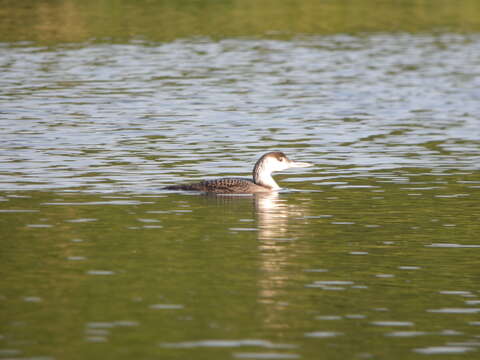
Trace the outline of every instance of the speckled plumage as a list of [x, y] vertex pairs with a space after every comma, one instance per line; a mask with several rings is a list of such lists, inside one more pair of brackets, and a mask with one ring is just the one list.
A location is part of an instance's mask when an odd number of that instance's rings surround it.
[[197, 183], [168, 186], [164, 189], [171, 190], [200, 191], [203, 192], [227, 194], [235, 194], [250, 193], [267, 192], [271, 189], [266, 187], [257, 185], [251, 180], [243, 178], [221, 178], [219, 179], [208, 180]]

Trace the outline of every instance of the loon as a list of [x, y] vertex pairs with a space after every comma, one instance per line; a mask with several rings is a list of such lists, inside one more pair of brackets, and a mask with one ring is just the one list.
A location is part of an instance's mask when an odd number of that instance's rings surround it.
[[256, 163], [253, 169], [253, 180], [242, 178], [222, 178], [204, 181], [197, 183], [173, 185], [165, 187], [166, 190], [176, 190], [197, 191], [210, 193], [227, 194], [249, 194], [263, 192], [271, 192], [281, 189], [272, 177], [270, 173], [291, 168], [312, 166], [313, 164], [302, 162], [297, 162], [290, 160], [283, 152], [275, 151], [264, 154]]

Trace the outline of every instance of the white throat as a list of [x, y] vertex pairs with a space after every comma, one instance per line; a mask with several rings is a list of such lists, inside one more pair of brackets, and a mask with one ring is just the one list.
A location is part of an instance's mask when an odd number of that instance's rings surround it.
[[257, 163], [253, 171], [253, 179], [254, 183], [258, 185], [267, 187], [271, 189], [272, 190], [277, 190], [281, 189], [277, 183], [276, 183], [271, 174], [273, 172], [268, 168], [267, 164], [259, 164]]
[[264, 174], [266, 173], [262, 174], [258, 177], [255, 179], [254, 177], [254, 182], [259, 185], [267, 187], [271, 189], [272, 190], [279, 190], [280, 188], [271, 175], [272, 174]]

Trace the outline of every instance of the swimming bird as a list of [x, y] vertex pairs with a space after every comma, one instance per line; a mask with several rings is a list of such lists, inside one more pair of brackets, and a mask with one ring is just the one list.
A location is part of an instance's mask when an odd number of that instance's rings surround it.
[[174, 185], [165, 187], [166, 190], [176, 190], [197, 191], [210, 193], [229, 194], [247, 194], [263, 192], [271, 192], [281, 189], [272, 177], [272, 172], [285, 170], [286, 169], [312, 166], [312, 164], [304, 162], [297, 162], [290, 160], [283, 152], [275, 151], [264, 154], [256, 163], [253, 169], [253, 180], [242, 178], [232, 177], [207, 180], [198, 183]]

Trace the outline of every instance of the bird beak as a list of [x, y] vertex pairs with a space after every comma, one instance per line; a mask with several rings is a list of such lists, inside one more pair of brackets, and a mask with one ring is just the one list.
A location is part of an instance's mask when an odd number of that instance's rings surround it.
[[292, 168], [308, 167], [313, 166], [313, 164], [305, 162], [300, 162], [290, 161], [289, 163], [289, 167]]

